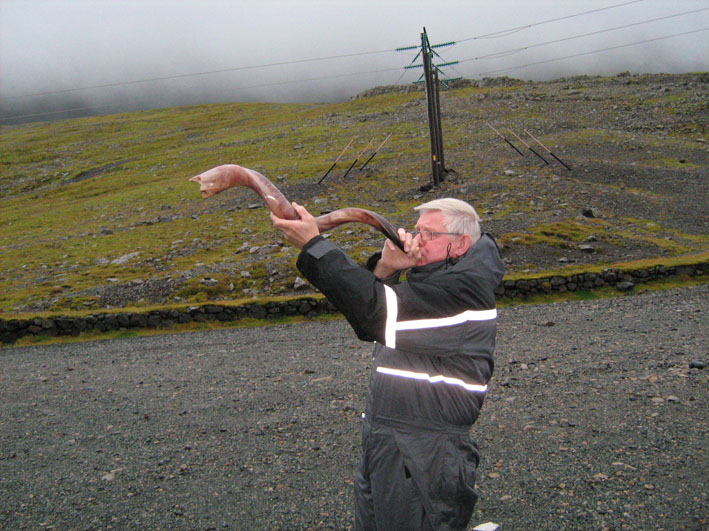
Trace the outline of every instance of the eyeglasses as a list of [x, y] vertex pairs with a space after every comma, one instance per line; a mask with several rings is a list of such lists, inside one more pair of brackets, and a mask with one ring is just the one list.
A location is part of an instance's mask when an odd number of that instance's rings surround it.
[[425, 230], [415, 231], [413, 234], [414, 239], [418, 235], [420, 235], [422, 241], [428, 242], [433, 240], [435, 236], [444, 235], [453, 235], [460, 236], [460, 233], [442, 232], [431, 231]]

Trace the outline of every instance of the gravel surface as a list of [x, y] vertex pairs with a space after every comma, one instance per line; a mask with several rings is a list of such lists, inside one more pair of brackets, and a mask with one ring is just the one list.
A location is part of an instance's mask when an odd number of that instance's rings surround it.
[[[346, 529], [352, 526], [352, 476], [358, 457], [360, 415], [363, 408], [371, 345], [359, 342], [343, 320], [300, 324], [0, 350], [0, 528], [7, 529], [222, 529]], [[709, 286], [702, 286], [605, 300], [504, 308], [500, 310], [496, 370], [486, 405], [473, 431], [482, 451], [478, 503], [472, 522], [496, 521], [505, 529], [706, 529], [709, 521], [707, 505], [707, 364]]]

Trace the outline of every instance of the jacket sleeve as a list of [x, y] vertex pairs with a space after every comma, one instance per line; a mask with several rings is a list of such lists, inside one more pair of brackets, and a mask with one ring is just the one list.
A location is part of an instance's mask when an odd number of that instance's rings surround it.
[[305, 245], [297, 260], [297, 268], [309, 281], [323, 293], [327, 298], [346, 318], [354, 330], [360, 340], [383, 342], [387, 314], [384, 290], [384, 284], [369, 270], [356, 264], [341, 250], [321, 236], [317, 236]]

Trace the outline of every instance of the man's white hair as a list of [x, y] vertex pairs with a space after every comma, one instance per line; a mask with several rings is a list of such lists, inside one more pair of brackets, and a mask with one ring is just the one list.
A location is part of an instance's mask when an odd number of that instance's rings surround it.
[[455, 198], [442, 198], [427, 202], [414, 208], [422, 214], [431, 211], [442, 211], [446, 231], [454, 233], [469, 235], [473, 245], [480, 239], [480, 218], [474, 208], [466, 202]]

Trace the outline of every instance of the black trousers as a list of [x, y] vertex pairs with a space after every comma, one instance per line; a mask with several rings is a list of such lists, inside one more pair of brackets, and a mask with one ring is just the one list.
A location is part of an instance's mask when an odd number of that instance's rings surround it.
[[466, 431], [437, 431], [378, 424], [364, 420], [362, 432], [362, 456], [355, 477], [355, 530], [464, 530], [470, 520], [477, 497], [474, 489], [476, 468], [479, 460], [477, 447]]

